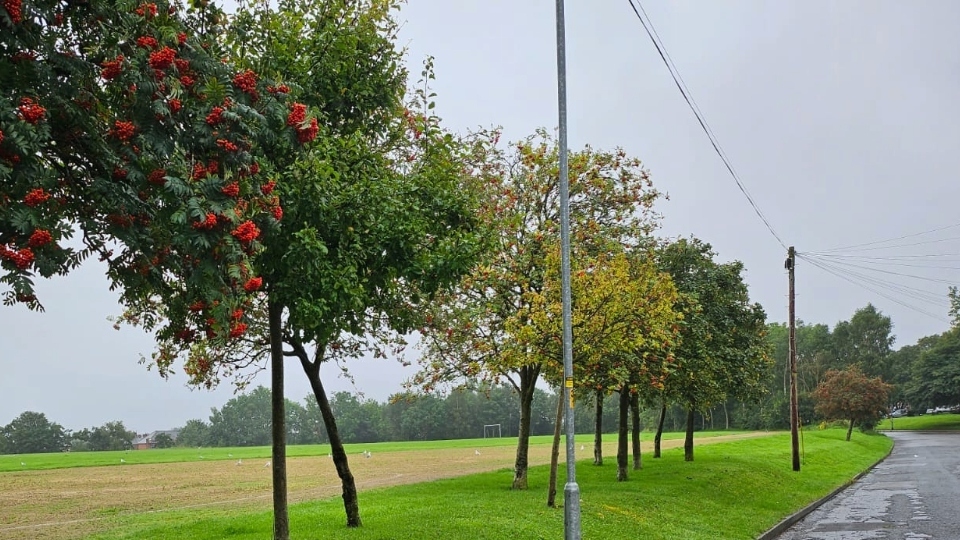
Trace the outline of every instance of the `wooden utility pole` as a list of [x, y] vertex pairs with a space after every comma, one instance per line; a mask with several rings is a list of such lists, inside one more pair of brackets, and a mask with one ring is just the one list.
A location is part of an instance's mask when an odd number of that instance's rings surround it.
[[789, 281], [789, 357], [790, 379], [790, 423], [791, 429], [792, 463], [793, 471], [800, 471], [800, 459], [798, 429], [799, 420], [798, 407], [797, 382], [796, 335], [795, 306], [795, 249], [791, 246], [788, 250], [788, 257], [784, 266], [788, 269]]

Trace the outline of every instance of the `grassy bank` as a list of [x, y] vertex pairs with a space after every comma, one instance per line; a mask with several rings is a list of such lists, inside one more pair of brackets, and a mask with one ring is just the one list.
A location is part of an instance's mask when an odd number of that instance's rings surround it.
[[878, 424], [876, 429], [885, 430], [938, 430], [953, 431], [960, 430], [960, 414], [936, 414], [930, 415], [884, 419]]
[[[579, 464], [578, 477], [581, 493], [584, 538], [639, 538], [701, 540], [753, 538], [789, 514], [839, 486], [885, 455], [893, 443], [887, 437], [855, 433], [852, 442], [844, 442], [844, 430], [833, 429], [805, 433], [805, 460], [800, 474], [790, 471], [789, 434], [698, 447], [695, 462], [684, 462], [682, 449], [669, 449], [660, 460], [645, 456], [643, 471], [631, 471], [630, 482], [616, 483], [614, 460], [608, 459], [602, 468], [585, 461]], [[531, 469], [529, 492], [509, 491], [511, 473], [508, 469], [446, 480], [362, 492], [360, 500], [365, 527], [348, 531], [343, 525], [343, 512], [339, 496], [291, 506], [292, 538], [367, 539], [432, 538], [525, 539], [562, 537], [563, 510], [547, 508], [544, 504], [548, 469], [542, 466]], [[251, 513], [228, 509], [192, 510], [128, 516], [109, 525], [114, 528], [93, 538], [104, 540], [139, 538], [172, 539], [258, 539], [270, 537], [272, 515], [268, 512]]]
[[[0, 455], [0, 472], [55, 469], [79, 467], [190, 462], [205, 460], [269, 459], [271, 450], [269, 446], [252, 447], [186, 448], [117, 451]], [[499, 438], [470, 439], [435, 441], [415, 441], [347, 444], [345, 448], [348, 454], [359, 454], [365, 450], [373, 453], [430, 450], [453, 448], [478, 448], [516, 446], [518, 438]], [[287, 447], [287, 457], [326, 456], [330, 451], [330, 445], [296, 445]], [[742, 431], [717, 431], [713, 432], [697, 432], [697, 437], [701, 438], [742, 433]], [[531, 445], [550, 445], [551, 436], [531, 436]], [[683, 439], [683, 433], [664, 433], [664, 440]], [[585, 442], [589, 435], [579, 435]], [[607, 435], [608, 440], [616, 435]]]

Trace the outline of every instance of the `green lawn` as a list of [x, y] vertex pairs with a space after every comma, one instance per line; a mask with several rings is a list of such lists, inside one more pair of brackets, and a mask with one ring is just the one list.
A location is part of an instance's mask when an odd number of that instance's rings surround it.
[[[578, 480], [582, 495], [583, 537], [588, 538], [629, 538], [703, 540], [754, 538], [779, 520], [844, 483], [887, 454], [893, 442], [884, 436], [855, 433], [852, 442], [844, 442], [844, 429], [805, 432], [803, 471], [791, 472], [789, 434], [781, 433], [772, 436], [697, 447], [695, 462], [684, 462], [682, 449], [666, 450], [662, 459], [645, 458], [643, 471], [632, 471], [630, 482], [615, 483], [615, 467], [610, 459], [604, 467], [595, 467], [585, 461], [578, 464]], [[339, 496], [291, 506], [292, 538], [357, 539], [457, 538], [514, 540], [562, 537], [563, 511], [544, 506], [548, 468], [532, 467], [529, 492], [510, 491], [511, 470], [363, 492], [359, 498], [365, 526], [358, 530], [346, 530]], [[223, 508], [179, 511], [127, 516], [108, 523], [110, 531], [93, 537], [99, 540], [144, 538], [159, 539], [261, 539], [271, 537], [271, 512], [253, 513]]]
[[[269, 458], [271, 454], [270, 446], [253, 447], [211, 448], [178, 448], [135, 451], [123, 451], [0, 455], [0, 472], [114, 465], [121, 465], [121, 458], [128, 464], [139, 464], [185, 462], [204, 460], [216, 460]], [[516, 446], [517, 438], [506, 438], [467, 439], [438, 441], [418, 441], [346, 444], [347, 454], [358, 454], [365, 450], [377, 453], [386, 452], [427, 450], [450, 448], [474, 448], [508, 446]], [[297, 445], [287, 447], [287, 457], [326, 456], [330, 451], [330, 445]], [[742, 431], [697, 432], [697, 437], [708, 437], [741, 433]], [[550, 445], [551, 436], [531, 436], [531, 445]], [[683, 433], [664, 433], [664, 440], [683, 438]], [[581, 435], [585, 442], [589, 435]]]
[[933, 415], [928, 415], [909, 417], [905, 417], [883, 420], [877, 425], [877, 429], [884, 430], [960, 430], [960, 414], [937, 414]]

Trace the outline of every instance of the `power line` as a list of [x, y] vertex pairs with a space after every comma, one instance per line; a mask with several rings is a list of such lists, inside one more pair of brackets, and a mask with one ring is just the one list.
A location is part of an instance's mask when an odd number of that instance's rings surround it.
[[[960, 237], [950, 237], [944, 238], [913, 243], [888, 246], [880, 246], [866, 247], [853, 249], [853, 248], [846, 250], [847, 251], [861, 252], [868, 251], [874, 251], [888, 249], [910, 248], [922, 245], [926, 245], [951, 241], [960, 240]], [[824, 255], [829, 254], [828, 252], [810, 252], [812, 253]]]
[[818, 261], [809, 257], [798, 254], [797, 256], [812, 265], [823, 271], [833, 275], [898, 304], [912, 310], [942, 322], [950, 322], [942, 317], [891, 296], [850, 277], [843, 272], [825, 265]]
[[786, 250], [787, 246], [778, 234], [747, 190], [733, 167], [723, 151], [717, 139], [705, 120], [690, 92], [687, 88], [675, 65], [673, 64], [650, 19], [639, 0], [628, 0], [631, 7], [663, 61], [680, 93], [695, 116], [702, 129], [707, 136], [713, 148], [722, 161], [732, 178], [755, 212], [780, 245]]
[[[954, 284], [956, 280], [948, 280], [898, 272], [865, 266], [851, 262], [834, 260], [830, 263], [836, 265], [840, 265], [875, 272], [926, 281], [950, 285]], [[821, 260], [821, 262], [827, 262], [816, 255], [804, 254], [808, 258], [816, 258]]]
[[926, 235], [960, 226], [960, 223], [955, 223], [950, 225], [944, 226], [929, 230], [905, 235], [894, 238], [864, 243], [845, 246], [823, 250], [819, 253], [825, 253], [849, 250], [862, 247], [888, 243], [914, 237]]

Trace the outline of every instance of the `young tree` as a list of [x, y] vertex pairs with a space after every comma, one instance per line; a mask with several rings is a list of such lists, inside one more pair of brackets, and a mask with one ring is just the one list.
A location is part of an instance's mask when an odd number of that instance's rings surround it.
[[666, 379], [667, 395], [675, 396], [687, 409], [685, 460], [693, 461], [694, 411], [706, 411], [729, 396], [741, 399], [755, 398], [763, 393], [762, 381], [769, 364], [764, 337], [765, 315], [760, 305], [750, 303], [746, 286], [741, 275], [743, 267], [740, 262], [721, 264], [715, 261], [711, 246], [696, 239], [688, 240], [682, 239], [663, 246], [659, 254], [660, 266], [670, 274], [678, 290], [686, 297], [680, 343], [675, 352], [677, 362], [671, 375]]
[[[526, 489], [531, 414], [534, 390], [544, 367], [542, 353], [514, 337], [535, 326], [531, 300], [544, 295], [546, 267], [543, 262], [551, 247], [559, 244], [558, 146], [555, 139], [542, 130], [512, 146], [513, 152], [487, 147], [474, 159], [485, 195], [479, 216], [489, 246], [481, 262], [464, 278], [454, 292], [437, 297], [423, 331], [423, 368], [415, 382], [427, 389], [460, 378], [479, 378], [491, 381], [507, 380], [519, 393], [520, 408], [519, 434], [512, 487]], [[622, 150], [607, 152], [587, 148], [570, 154], [570, 208], [572, 240], [580, 253], [598, 253], [601, 246], [634, 246], [652, 230], [657, 218], [651, 207], [659, 195], [638, 159], [628, 158]]]
[[[265, 251], [257, 260], [256, 287], [262, 293], [246, 312], [250, 318], [243, 347], [225, 348], [214, 342], [164, 342], [153, 360], [167, 374], [175, 359], [183, 358], [196, 383], [214, 382], [222, 369], [260, 358], [269, 350], [274, 400], [273, 414], [275, 538], [287, 538], [284, 455], [283, 357], [297, 358], [311, 385], [331, 443], [334, 462], [342, 484], [348, 527], [361, 525], [355, 485], [330, 402], [320, 378], [320, 366], [367, 354], [385, 357], [385, 340], [418, 326], [424, 301], [472, 265], [476, 252], [474, 226], [475, 203], [469, 171], [464, 171], [463, 144], [440, 128], [426, 84], [433, 77], [429, 62], [423, 73], [422, 85], [407, 98], [402, 52], [394, 46], [397, 23], [390, 16], [396, 2], [289, 2], [282, 2], [276, 12], [260, 4], [238, 14], [232, 30], [235, 52], [243, 61], [285, 81], [267, 92], [293, 95], [297, 102], [287, 119], [308, 149], [304, 156], [265, 143], [272, 168], [283, 172], [283, 178], [269, 184], [270, 207], [283, 209], [283, 225], [262, 233]], [[156, 318], [168, 315], [161, 305], [145, 309]]]
[[[615, 390], [628, 400], [649, 385], [659, 385], [668, 368], [670, 357], [662, 353], [673, 339], [678, 315], [673, 309], [677, 293], [668, 275], [660, 273], [650, 255], [641, 251], [601, 253], [593, 258], [580, 257], [571, 277], [573, 331], [576, 336], [573, 346], [575, 387], [604, 393]], [[508, 320], [507, 328], [516, 344], [541, 356], [546, 380], [558, 388], [563, 381], [563, 369], [561, 361], [562, 311], [558, 249], [552, 249], [545, 260], [543, 293], [528, 294], [528, 307], [517, 312], [515, 317]], [[626, 481], [626, 421], [622, 420], [617, 479]], [[554, 446], [559, 448], [559, 432], [555, 430]], [[621, 418], [627, 409], [621, 407]]]
[[845, 439], [849, 442], [855, 423], [873, 421], [879, 419], [887, 409], [888, 395], [892, 388], [878, 377], [871, 378], [864, 374], [858, 365], [853, 365], [844, 370], [830, 370], [823, 381], [814, 392], [817, 413], [828, 419], [836, 419], [849, 420], [849, 427]]

